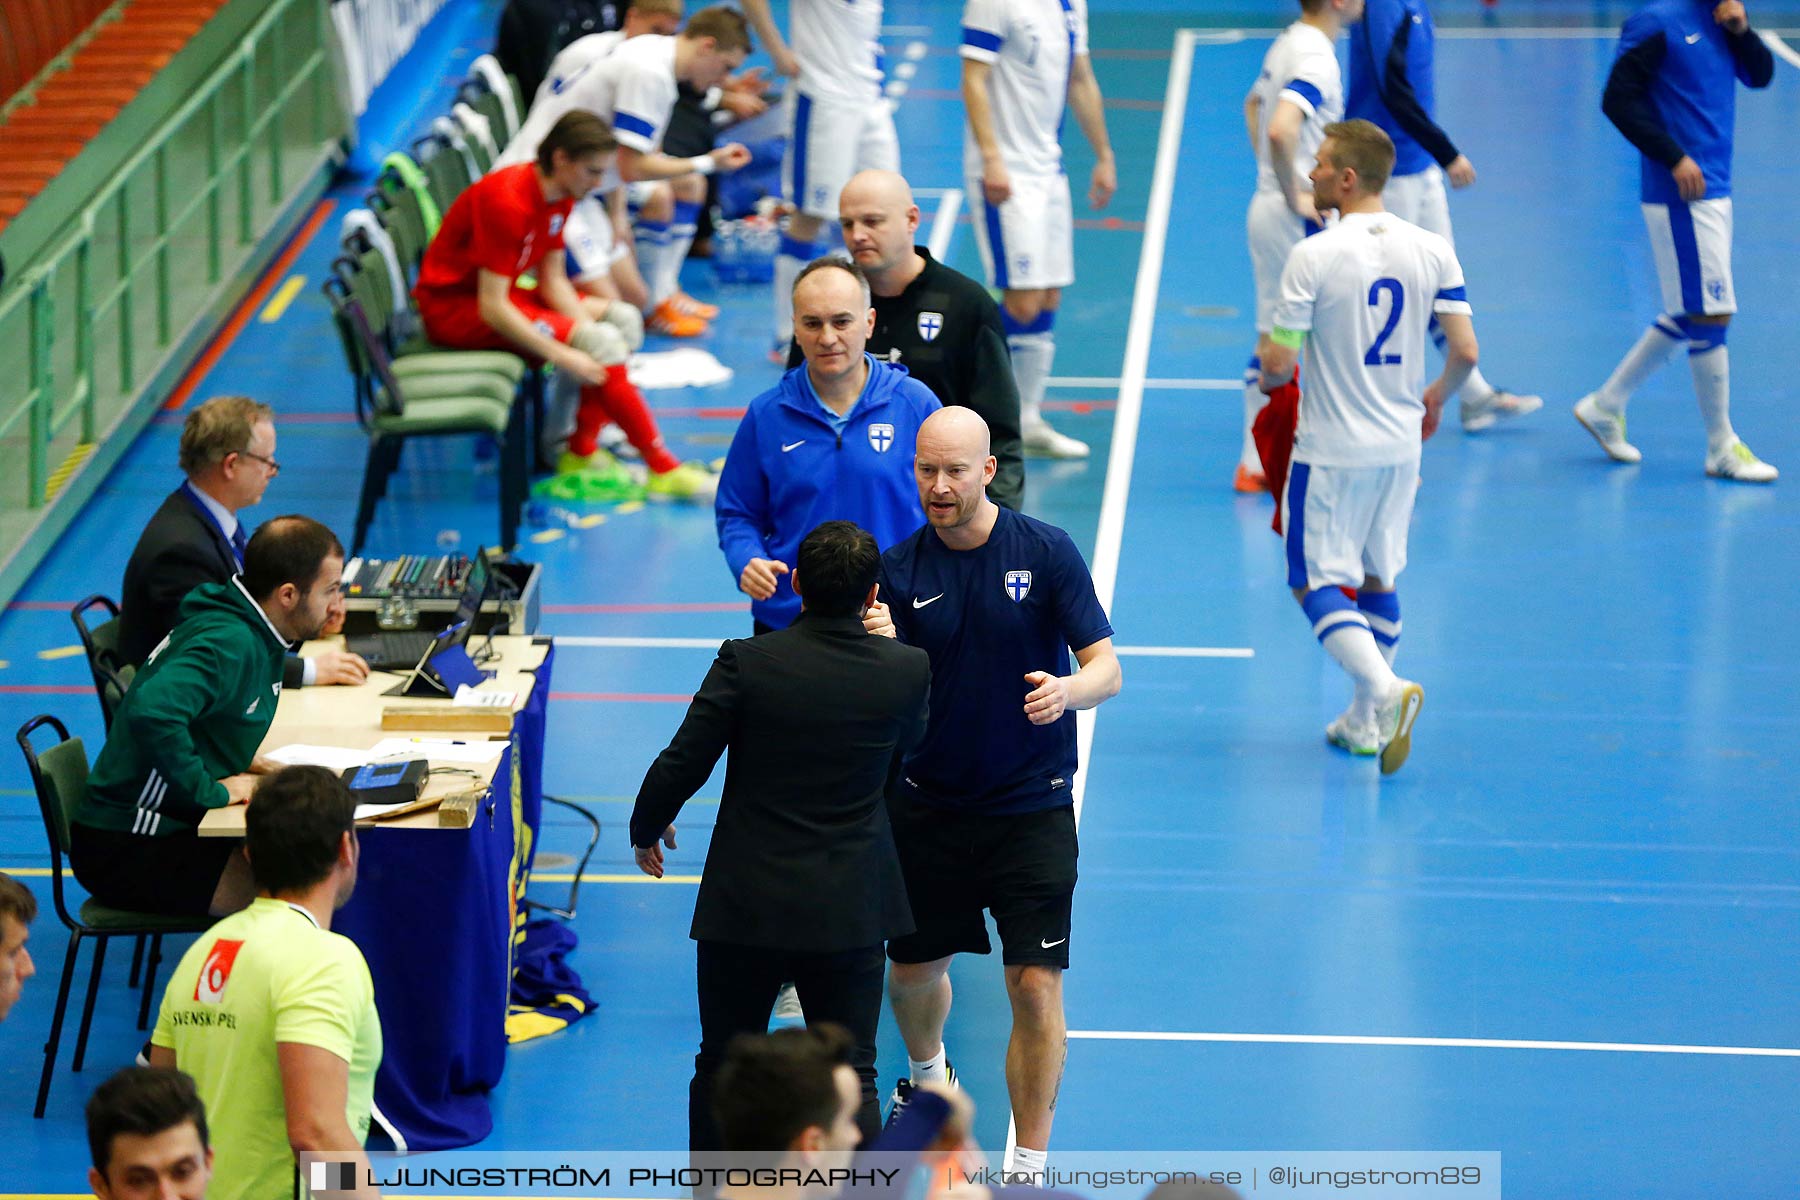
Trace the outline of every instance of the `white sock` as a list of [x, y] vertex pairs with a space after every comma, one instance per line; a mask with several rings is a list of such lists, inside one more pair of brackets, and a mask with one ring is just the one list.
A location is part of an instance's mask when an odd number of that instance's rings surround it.
[[940, 1048], [933, 1058], [924, 1062], [909, 1059], [910, 1076], [913, 1083], [939, 1082], [948, 1083], [947, 1050], [941, 1043]]
[[657, 253], [655, 278], [646, 275], [646, 282], [651, 292], [651, 300], [653, 305], [674, 295], [679, 289], [679, 274], [697, 232], [697, 220], [701, 205], [692, 202], [676, 201], [667, 239]]
[[814, 243], [801, 242], [783, 234], [779, 243], [779, 249], [774, 259], [773, 290], [774, 344], [785, 350], [792, 339], [792, 291], [795, 280], [802, 269], [816, 255]]
[[1721, 344], [1698, 354], [1690, 353], [1689, 362], [1696, 396], [1707, 433], [1709, 453], [1719, 453], [1737, 439], [1729, 418], [1729, 364], [1727, 347]]
[[638, 266], [650, 295], [650, 304], [652, 308], [663, 298], [656, 291], [662, 253], [666, 250], [672, 227], [666, 223], [640, 220], [634, 228], [634, 249]]
[[1615, 415], [1622, 415], [1631, 396], [1649, 377], [1662, 367], [1687, 339], [1671, 316], [1665, 314], [1658, 317], [1620, 361], [1607, 381], [1594, 393], [1596, 404], [1602, 409]]
[[1047, 1150], [1030, 1149], [1023, 1146], [1015, 1146], [1003, 1169], [1003, 1173], [1010, 1178], [1017, 1175], [1030, 1175], [1032, 1186], [1042, 1186], [1047, 1164]]
[[1244, 402], [1244, 416], [1240, 457], [1240, 464], [1245, 470], [1258, 475], [1263, 474], [1263, 467], [1253, 434], [1253, 422], [1269, 399], [1260, 388], [1261, 377], [1260, 358], [1252, 356], [1245, 371]]
[[1484, 402], [1492, 396], [1497, 389], [1485, 378], [1478, 367], [1472, 367], [1466, 381], [1459, 391], [1461, 396], [1478, 404]]
[[1010, 333], [1007, 339], [1021, 402], [1021, 427], [1027, 429], [1043, 420], [1041, 409], [1055, 353], [1055, 337], [1053, 331], [1046, 329], [1039, 331]]
[[1366, 624], [1345, 623], [1332, 632], [1323, 642], [1325, 648], [1355, 682], [1355, 694], [1351, 707], [1353, 718], [1358, 725], [1372, 723], [1381, 704], [1387, 697], [1397, 677], [1387, 662]]

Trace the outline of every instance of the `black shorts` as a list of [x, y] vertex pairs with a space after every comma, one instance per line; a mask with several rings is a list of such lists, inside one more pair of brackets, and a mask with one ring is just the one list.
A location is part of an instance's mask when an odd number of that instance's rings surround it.
[[1077, 878], [1078, 841], [1072, 805], [1019, 814], [990, 815], [925, 806], [902, 796], [892, 798], [890, 809], [897, 848], [917, 930], [888, 943], [888, 958], [899, 963], [927, 963], [957, 953], [988, 954], [991, 948], [982, 910], [991, 911], [1000, 934], [1004, 964], [1068, 967], [1072, 898]]
[[72, 822], [70, 861], [77, 879], [96, 901], [109, 906], [136, 912], [191, 916], [208, 916], [212, 901], [229, 859], [243, 844], [236, 838], [203, 838], [190, 831], [155, 837], [95, 828]]

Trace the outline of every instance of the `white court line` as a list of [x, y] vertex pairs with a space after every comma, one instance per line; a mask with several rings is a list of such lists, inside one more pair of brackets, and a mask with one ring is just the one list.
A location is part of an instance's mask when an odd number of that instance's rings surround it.
[[1254, 657], [1254, 648], [1242, 647], [1189, 647], [1167, 646], [1115, 646], [1115, 653], [1120, 656], [1182, 658], [1249, 659]]
[[[558, 646], [567, 647], [614, 649], [678, 649], [717, 650], [721, 643], [737, 635], [728, 634], [718, 637], [657, 637], [623, 636], [559, 635], [553, 638]], [[1254, 657], [1254, 650], [1246, 647], [1117, 646], [1114, 650], [1121, 656], [1183, 658], [1247, 659]]]
[[1531, 1040], [1385, 1036], [1177, 1032], [1068, 1030], [1068, 1039], [1131, 1041], [1281, 1044], [1498, 1049], [1791, 1058], [1800, 1058], [1800, 1049], [1792, 1048]]
[[1800, 67], [1800, 52], [1796, 52], [1783, 38], [1776, 34], [1766, 31], [1760, 31], [1760, 36], [1771, 52], [1793, 66]]
[[[1197, 38], [1195, 29], [1180, 29], [1175, 35], [1129, 324], [1107, 467], [1092, 572], [1097, 599], [1110, 615], [1113, 607], [1151, 338], [1160, 283], [1186, 106]], [[1077, 713], [1078, 769], [1073, 788], [1073, 809], [1077, 828], [1082, 814], [1097, 710], [1090, 709]], [[1010, 1161], [1017, 1146], [1015, 1122], [1010, 1114], [1003, 1165]]]
[[928, 248], [933, 258], [940, 262], [946, 261], [950, 244], [955, 232], [957, 217], [965, 194], [961, 188], [945, 188], [934, 215], [928, 241]]
[[880, 31], [881, 36], [896, 37], [910, 37], [931, 36], [935, 30], [930, 25], [904, 24], [902, 25], [881, 26]]
[[595, 648], [638, 649], [703, 649], [716, 651], [724, 640], [734, 635], [717, 638], [576, 636], [556, 635], [553, 639], [558, 646]]
[[[1243, 378], [1227, 379], [1146, 378], [1141, 381], [1141, 387], [1150, 390], [1198, 390], [1241, 391], [1244, 386]], [[1110, 390], [1119, 387], [1122, 381], [1117, 377], [1053, 377], [1047, 377], [1046, 386], [1050, 388]]]
[[[1175, 35], [1134, 292], [1100, 514], [1092, 572], [1097, 598], [1107, 612], [1112, 613], [1154, 322], [1196, 41], [1193, 30], [1181, 29]], [[1082, 764], [1073, 787], [1074, 816], [1079, 826], [1090, 764], [1096, 709], [1078, 713], [1078, 762]]]

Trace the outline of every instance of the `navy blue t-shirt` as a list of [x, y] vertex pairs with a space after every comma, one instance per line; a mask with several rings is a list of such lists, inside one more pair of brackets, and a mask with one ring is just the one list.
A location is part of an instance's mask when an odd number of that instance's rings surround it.
[[928, 651], [932, 669], [929, 725], [924, 739], [906, 761], [902, 786], [906, 794], [924, 804], [990, 813], [1030, 812], [1070, 805], [1077, 760], [1075, 715], [1068, 713], [1051, 725], [1034, 726], [1023, 713], [1025, 698], [1034, 688], [1023, 677], [1034, 670], [1069, 675], [1071, 647], [1081, 649], [1114, 635], [1084, 560], [1064, 530], [1002, 507], [986, 544], [969, 552], [949, 549], [929, 524], [883, 555], [879, 588], [901, 639]]

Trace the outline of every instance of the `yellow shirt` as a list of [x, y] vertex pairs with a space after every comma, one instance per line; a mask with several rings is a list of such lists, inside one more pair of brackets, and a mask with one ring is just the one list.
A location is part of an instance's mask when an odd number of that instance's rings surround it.
[[295, 1161], [289, 1142], [276, 1043], [295, 1043], [324, 1049], [348, 1063], [347, 1121], [358, 1141], [366, 1139], [382, 1042], [369, 971], [360, 951], [346, 936], [319, 929], [309, 912], [281, 900], [258, 898], [246, 910], [220, 920], [187, 951], [169, 982], [151, 1042], [174, 1051], [179, 1068], [193, 1077], [205, 1108], [216, 1158], [209, 1193], [210, 1200], [265, 1200], [292, 1195]]

